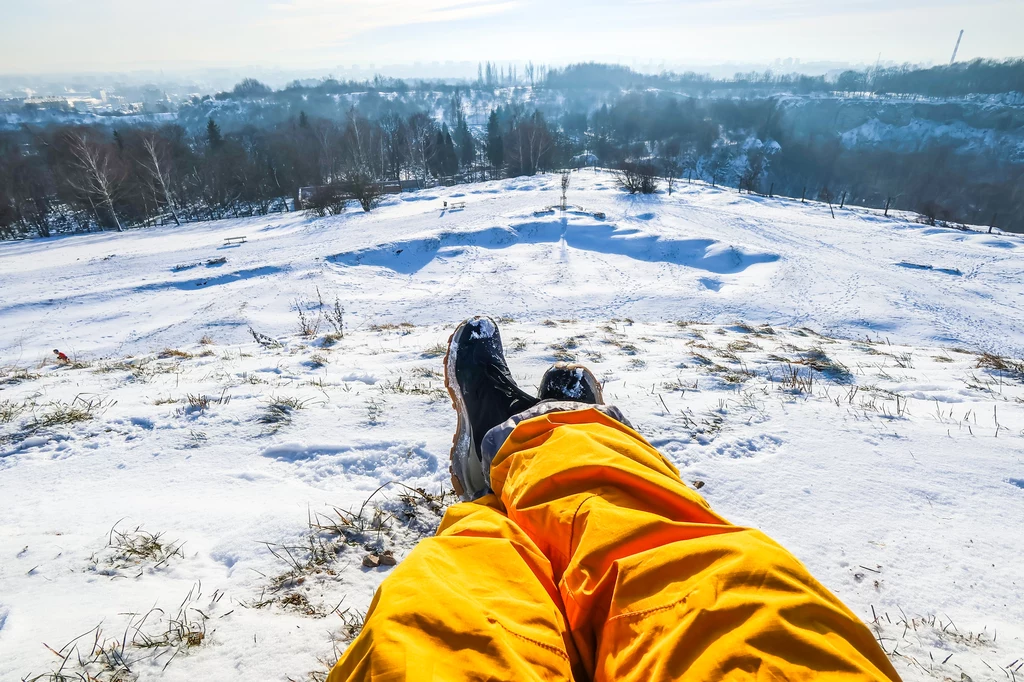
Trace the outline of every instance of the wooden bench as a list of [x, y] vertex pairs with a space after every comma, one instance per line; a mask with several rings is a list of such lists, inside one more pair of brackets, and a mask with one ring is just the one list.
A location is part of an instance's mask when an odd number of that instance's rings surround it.
[[237, 236], [235, 237], [230, 237], [225, 239], [224, 244], [226, 246], [246, 244], [247, 236]]
[[455, 202], [445, 202], [445, 208], [448, 210], [461, 210], [465, 209], [466, 205], [466, 201], [459, 201]]

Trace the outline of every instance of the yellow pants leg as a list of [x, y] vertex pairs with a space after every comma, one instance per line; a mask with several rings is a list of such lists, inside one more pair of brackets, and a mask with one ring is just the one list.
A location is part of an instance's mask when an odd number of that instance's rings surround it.
[[496, 497], [489, 496], [475, 502], [453, 505], [447, 512], [436, 537], [422, 540], [381, 584], [370, 607], [363, 630], [331, 672], [327, 682], [364, 680], [378, 682], [481, 680], [508, 681], [566, 681], [584, 679], [560, 605], [560, 599], [549, 562], [529, 537], [505, 516]]
[[499, 451], [491, 466], [491, 484], [497, 495], [450, 508], [437, 537], [423, 541], [384, 582], [374, 599], [364, 630], [336, 666], [328, 680], [489, 680], [590, 679], [602, 681], [697, 680], [899, 680], [867, 628], [789, 553], [757, 530], [733, 526], [714, 513], [703, 499], [680, 481], [677, 471], [635, 432], [594, 409], [546, 414], [520, 423]]
[[596, 681], [707, 680], [899, 680], [898, 676], [865, 625], [784, 549], [759, 531], [732, 525], [714, 513], [704, 499], [682, 483], [676, 469], [634, 431], [594, 409], [551, 413], [519, 423], [491, 464], [491, 484], [510, 517], [550, 560], [574, 643], [588, 677]]

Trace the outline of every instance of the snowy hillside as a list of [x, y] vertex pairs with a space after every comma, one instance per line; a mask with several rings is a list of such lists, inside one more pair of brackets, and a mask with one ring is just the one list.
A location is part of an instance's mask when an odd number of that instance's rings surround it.
[[[452, 326], [470, 313], [499, 317], [511, 368], [528, 391], [556, 358], [586, 361], [605, 384], [605, 392], [723, 516], [761, 528], [791, 549], [874, 630], [906, 680], [1024, 678], [1024, 455], [1024, 350], [1024, 239], [932, 227], [862, 209], [829, 212], [828, 205], [741, 195], [695, 184], [668, 196], [632, 197], [618, 190], [610, 173], [573, 173], [568, 212], [545, 210], [559, 201], [558, 177], [543, 176], [400, 195], [373, 212], [312, 220], [298, 214], [0, 245], [0, 680], [73, 678], [84, 671], [101, 679], [319, 679], [354, 634], [376, 586], [421, 536], [430, 534], [450, 501], [446, 460], [456, 419], [443, 388], [441, 355]], [[71, 355], [71, 366], [53, 364], [53, 347]], [[334, 303], [345, 309], [339, 331]]]

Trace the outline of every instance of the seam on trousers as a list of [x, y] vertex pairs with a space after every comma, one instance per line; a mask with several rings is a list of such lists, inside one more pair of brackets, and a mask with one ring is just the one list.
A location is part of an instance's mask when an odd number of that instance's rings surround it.
[[626, 611], [608, 618], [607, 621], [609, 622], [620, 619], [639, 617], [645, 617], [654, 613], [671, 609], [688, 600], [689, 594], [681, 598], [664, 605], [636, 611]]
[[[573, 553], [572, 548], [575, 537], [575, 525], [577, 517], [583, 505], [590, 499], [600, 497], [596, 494], [590, 494], [582, 500], [574, 511], [570, 527], [570, 535], [568, 549], [566, 556], [566, 567], [571, 563]], [[564, 593], [580, 608], [579, 604], [571, 590], [567, 588]], [[562, 580], [558, 581], [561, 583], [564, 579], [564, 575]]]
[[599, 496], [595, 494], [590, 494], [582, 500], [574, 511], [572, 518], [570, 529], [570, 535], [568, 549], [566, 554], [568, 561], [571, 561], [573, 553], [573, 543], [575, 539], [575, 525], [577, 517], [583, 505], [590, 500]]
[[559, 648], [523, 635], [512, 630], [506, 626], [500, 621], [491, 617], [487, 617], [487, 620], [500, 626], [507, 633], [517, 638], [531, 643], [542, 648], [558, 655], [568, 662], [570, 661], [569, 657], [565, 651]]

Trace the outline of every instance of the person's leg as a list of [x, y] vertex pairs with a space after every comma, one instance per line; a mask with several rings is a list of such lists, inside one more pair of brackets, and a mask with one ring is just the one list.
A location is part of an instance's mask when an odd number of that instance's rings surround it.
[[523, 531], [507, 519], [494, 495], [449, 507], [436, 537], [422, 540], [382, 583], [373, 600], [362, 631], [330, 673], [328, 682], [371, 680], [375, 682], [430, 680], [494, 680], [555, 681], [584, 680], [570, 636], [549, 561]]
[[514, 521], [550, 560], [574, 642], [589, 677], [597, 681], [776, 679], [898, 680], [898, 676], [864, 624], [821, 584], [786, 550], [757, 530], [733, 526], [716, 514], [700, 496], [681, 482], [677, 470], [634, 430], [596, 408], [538, 414], [552, 407], [542, 404], [489, 432], [483, 443], [484, 469], [490, 459], [489, 483]]

